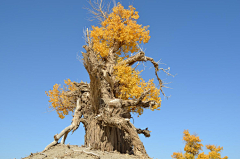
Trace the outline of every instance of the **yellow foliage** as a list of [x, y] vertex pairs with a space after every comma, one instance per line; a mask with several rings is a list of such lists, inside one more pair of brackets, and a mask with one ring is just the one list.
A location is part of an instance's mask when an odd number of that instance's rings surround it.
[[184, 155], [180, 152], [176, 153], [178, 152], [174, 152], [172, 156], [170, 157], [177, 159], [185, 159]]
[[184, 135], [183, 139], [186, 143], [185, 148], [184, 146], [184, 151], [186, 151], [186, 153], [193, 154], [193, 156], [194, 156], [199, 153], [199, 150], [202, 150], [202, 146], [204, 146], [200, 143], [201, 141], [198, 136], [194, 135], [190, 135], [189, 131], [188, 130], [184, 130]]
[[133, 6], [129, 6], [129, 9], [124, 9], [124, 8], [119, 2], [117, 6], [113, 8], [113, 12], [109, 14], [109, 16], [101, 23], [101, 27], [96, 26], [92, 26], [91, 36], [93, 44], [93, 49], [103, 57], [107, 56], [109, 52], [109, 48], [111, 48], [115, 42], [122, 44], [121, 45], [121, 47], [117, 52], [118, 55], [121, 55], [121, 52], [125, 53], [125, 55], [129, 52], [133, 53], [138, 51], [137, 43], [146, 43], [148, 42], [150, 38], [149, 33], [148, 26], [141, 27], [143, 26], [138, 24], [137, 23], [136, 21], [139, 17], [138, 13]]
[[194, 159], [194, 155], [191, 153], [185, 153], [184, 155], [185, 159]]
[[224, 149], [223, 148], [223, 147], [218, 146], [217, 148], [215, 145], [206, 145], [206, 148], [210, 150], [210, 151], [214, 151], [219, 152]]
[[[119, 98], [126, 100], [129, 99], [138, 99], [141, 95], [145, 91], [150, 89], [150, 93], [143, 99], [143, 101], [148, 100], [153, 100], [157, 102], [157, 104], [150, 108], [152, 111], [159, 108], [161, 105], [160, 91], [155, 85], [153, 82], [153, 78], [147, 82], [146, 83], [144, 79], [142, 79], [140, 75], [141, 71], [137, 71], [130, 66], [124, 65], [118, 65], [114, 67], [114, 75], [116, 76], [116, 80], [119, 80], [120, 86], [119, 88], [120, 90], [119, 94], [115, 94], [116, 97]], [[140, 116], [143, 112], [143, 108], [134, 106], [130, 106], [132, 107], [128, 107], [129, 111], [138, 113]], [[121, 61], [120, 59], [119, 62]]]
[[194, 135], [190, 135], [190, 134], [188, 130], [184, 130], [184, 134], [183, 139], [186, 143], [185, 148], [184, 147], [185, 154], [179, 153], [174, 152], [172, 156], [170, 157], [177, 159], [195, 159], [196, 156], [196, 159], [228, 159], [228, 157], [226, 156], [222, 158], [221, 157], [220, 151], [223, 150], [223, 147], [218, 146], [217, 148], [215, 145], [206, 145], [206, 148], [211, 151], [207, 154], [203, 154], [205, 153], [203, 152], [199, 154], [199, 150], [203, 150], [202, 149], [201, 147], [204, 146], [200, 143], [201, 141], [198, 136]]
[[71, 80], [69, 79], [63, 81], [67, 85], [65, 85], [63, 89], [62, 87], [61, 89], [60, 84], [56, 84], [53, 86], [53, 90], [50, 90], [45, 92], [48, 97], [50, 98], [49, 101], [51, 105], [50, 104], [50, 108], [53, 108], [58, 114], [61, 119], [65, 118], [65, 115], [68, 115], [69, 111], [72, 111], [73, 113], [74, 107], [70, 107], [71, 103], [72, 102], [74, 101], [74, 97], [69, 97], [65, 95], [66, 91], [72, 91], [76, 90], [75, 86]]
[[209, 153], [208, 155], [210, 159], [228, 159], [228, 157], [226, 156], [222, 158], [221, 157], [220, 151], [224, 150], [223, 149], [223, 147], [218, 146], [218, 147], [214, 145], [206, 145], [206, 148], [211, 151]]
[[209, 156], [205, 154], [204, 153], [203, 151], [202, 153], [200, 153], [197, 157], [197, 159], [209, 159]]

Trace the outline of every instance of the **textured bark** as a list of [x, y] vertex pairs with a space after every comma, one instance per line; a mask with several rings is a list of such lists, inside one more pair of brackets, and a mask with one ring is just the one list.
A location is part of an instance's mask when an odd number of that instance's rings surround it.
[[86, 129], [87, 131], [85, 135], [85, 146], [90, 147], [95, 149], [99, 149], [103, 151], [112, 151], [116, 150], [122, 153], [130, 152], [132, 150], [131, 143], [127, 140], [125, 139], [127, 138], [126, 135], [123, 130], [120, 129], [116, 127], [112, 127], [107, 125], [103, 125], [103, 124], [98, 122], [98, 120], [94, 119], [95, 120], [91, 120]]
[[125, 134], [127, 134], [126, 138], [133, 147], [133, 152], [134, 154], [142, 157], [143, 158], [148, 158], [148, 156], [145, 149], [143, 144], [139, 138], [137, 130], [129, 120], [129, 119], [119, 117], [115, 117], [103, 116], [97, 119], [105, 124], [110, 126], [111, 127], [116, 127], [125, 132]]

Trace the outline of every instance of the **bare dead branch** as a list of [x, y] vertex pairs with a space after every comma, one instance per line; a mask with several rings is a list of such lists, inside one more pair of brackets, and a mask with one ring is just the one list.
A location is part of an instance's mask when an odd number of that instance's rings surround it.
[[88, 28], [86, 30], [86, 34], [87, 42], [89, 47], [92, 47], [92, 42], [90, 36], [90, 34]]
[[[91, 9], [89, 8], [84, 8], [87, 9], [93, 16], [93, 18], [88, 20], [93, 21], [94, 19], [98, 19], [100, 22], [104, 21], [107, 17], [108, 16], [108, 12], [107, 11], [103, 11], [105, 10], [104, 7], [103, 0], [93, 0], [95, 1], [90, 0], [88, 1], [91, 7]], [[108, 9], [110, 8], [108, 5]]]

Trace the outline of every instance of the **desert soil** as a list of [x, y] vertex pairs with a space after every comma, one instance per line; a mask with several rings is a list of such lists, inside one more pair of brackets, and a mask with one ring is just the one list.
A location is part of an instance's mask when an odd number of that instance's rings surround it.
[[32, 153], [27, 157], [23, 158], [24, 159], [139, 159], [139, 157], [132, 155], [126, 154], [122, 154], [118, 152], [114, 151], [115, 152], [104, 152], [96, 150], [91, 150], [93, 149], [87, 148], [82, 146], [80, 147], [76, 145], [67, 145], [57, 144], [44, 152]]

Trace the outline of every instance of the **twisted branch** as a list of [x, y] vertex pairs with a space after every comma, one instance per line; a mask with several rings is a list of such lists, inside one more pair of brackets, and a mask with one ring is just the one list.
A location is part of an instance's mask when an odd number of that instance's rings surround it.
[[119, 64], [118, 62], [118, 65], [122, 65], [126, 64], [126, 65], [130, 66], [137, 62], [145, 62], [150, 61], [153, 65], [155, 69], [155, 74], [159, 83], [160, 87], [160, 90], [162, 94], [166, 97], [166, 96], [162, 88], [164, 88], [162, 87], [169, 88], [165, 86], [163, 82], [159, 77], [157, 73], [157, 72], [161, 70], [165, 73], [170, 76], [171, 76], [175, 77], [166, 70], [170, 70], [169, 68], [167, 69], [159, 68], [159, 63], [154, 61], [153, 58], [147, 57], [143, 51], [140, 51], [140, 52], [130, 57], [125, 60], [120, 62]]

